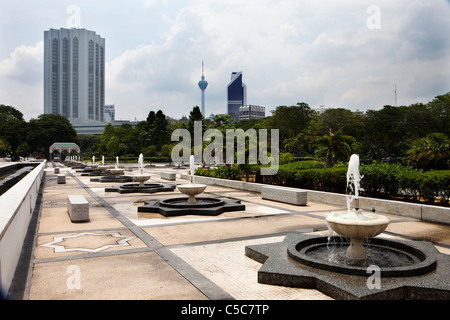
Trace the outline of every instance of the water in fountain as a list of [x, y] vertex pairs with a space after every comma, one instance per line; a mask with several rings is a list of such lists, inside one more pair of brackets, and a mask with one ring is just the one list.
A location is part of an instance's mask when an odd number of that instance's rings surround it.
[[144, 157], [142, 153], [139, 155], [138, 164], [138, 175], [134, 176], [133, 179], [135, 181], [139, 182], [139, 187], [141, 188], [145, 187], [145, 181], [147, 181], [150, 177], [150, 175], [144, 175]]
[[142, 176], [143, 175], [144, 165], [144, 157], [142, 153], [139, 156], [138, 162], [138, 166], [139, 172]]
[[[389, 219], [380, 215], [370, 214], [363, 213], [359, 207], [359, 193], [361, 177], [359, 170], [359, 155], [352, 155], [350, 159], [347, 174], [347, 184], [355, 195], [347, 198], [347, 212], [332, 212], [327, 216], [326, 220], [329, 231], [329, 240], [331, 237], [331, 229], [341, 235], [350, 238], [351, 242], [346, 253], [347, 258], [355, 260], [363, 260], [367, 258], [367, 251], [363, 245], [363, 241], [379, 234], [384, 231], [389, 223]], [[355, 202], [355, 208], [351, 209], [351, 202]]]
[[190, 178], [191, 176], [190, 181], [192, 183], [194, 183], [194, 179], [195, 163], [195, 159], [193, 155], [191, 155], [190, 158]]

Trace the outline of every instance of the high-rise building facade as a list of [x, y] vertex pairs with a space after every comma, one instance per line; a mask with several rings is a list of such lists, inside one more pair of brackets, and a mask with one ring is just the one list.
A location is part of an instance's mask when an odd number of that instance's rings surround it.
[[61, 28], [60, 30], [52, 29], [44, 32], [44, 113], [60, 114], [69, 119], [72, 124], [104, 122], [105, 88], [105, 39], [93, 31], [73, 28], [69, 29]]
[[232, 117], [235, 122], [239, 121], [239, 107], [247, 104], [246, 100], [247, 90], [246, 86], [242, 80], [242, 72], [233, 72], [231, 75], [231, 80], [227, 87], [227, 113]]

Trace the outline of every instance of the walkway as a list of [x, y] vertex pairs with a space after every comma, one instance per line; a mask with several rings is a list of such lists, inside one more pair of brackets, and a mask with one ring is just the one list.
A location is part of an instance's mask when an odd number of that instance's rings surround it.
[[[280, 242], [288, 232], [313, 232], [327, 235], [325, 217], [331, 211], [345, 209], [318, 203], [310, 203], [302, 207], [264, 200], [256, 193], [214, 186], [206, 188], [206, 195], [239, 199], [247, 206], [245, 211], [225, 213], [215, 217], [190, 216], [166, 218], [154, 213], [137, 214], [137, 207], [145, 201], [180, 196], [179, 191], [150, 194], [128, 194], [106, 193], [103, 188], [120, 184], [91, 182], [89, 177], [84, 177], [73, 169], [61, 168], [61, 172], [66, 174], [66, 184], [57, 184], [57, 175], [53, 173], [53, 168], [48, 163], [36, 232], [30, 243], [32, 257], [28, 266], [22, 266], [22, 273], [16, 280], [12, 299], [36, 300], [43, 299], [71, 300], [84, 299], [217, 300], [228, 299], [269, 300], [287, 300], [291, 299], [312, 300], [331, 299], [317, 290], [292, 288], [265, 285], [257, 283], [257, 271], [261, 265], [243, 254], [245, 246], [252, 244]], [[383, 236], [402, 239], [419, 239], [433, 241], [440, 251], [450, 255], [450, 226], [427, 223], [403, 217], [387, 215], [392, 221]], [[82, 194], [90, 203], [90, 223], [72, 223], [67, 213], [66, 200], [68, 194]], [[150, 182], [171, 183], [160, 179], [159, 171], [171, 171], [161, 166], [145, 170], [152, 175]], [[175, 183], [179, 184], [187, 182], [178, 178]]]

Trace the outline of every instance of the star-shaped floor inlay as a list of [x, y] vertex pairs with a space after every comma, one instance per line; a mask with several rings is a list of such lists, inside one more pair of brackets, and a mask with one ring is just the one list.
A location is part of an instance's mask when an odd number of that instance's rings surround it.
[[[120, 235], [118, 232], [108, 233], [100, 233], [85, 232], [70, 236], [54, 237], [53, 241], [40, 245], [43, 247], [53, 248], [55, 253], [78, 251], [89, 252], [96, 253], [110, 248], [117, 247], [129, 246], [128, 240], [129, 241], [136, 238], [136, 237]], [[75, 243], [71, 244], [75, 238], [76, 239]]]

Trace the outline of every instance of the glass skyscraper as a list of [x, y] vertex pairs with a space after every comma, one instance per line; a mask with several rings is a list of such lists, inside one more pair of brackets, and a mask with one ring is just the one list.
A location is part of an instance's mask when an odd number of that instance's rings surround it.
[[93, 31], [75, 28], [69, 29], [61, 28], [60, 30], [52, 29], [44, 32], [44, 114], [60, 114], [69, 119], [72, 124], [104, 122], [105, 86], [105, 39]]
[[228, 102], [227, 112], [233, 119], [235, 122], [239, 121], [239, 107], [245, 105], [246, 105], [247, 96], [247, 90], [245, 85], [242, 80], [242, 72], [233, 72], [231, 75], [231, 81], [228, 85], [227, 90], [227, 104]]

